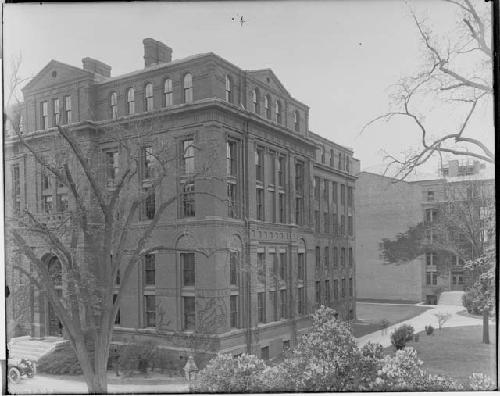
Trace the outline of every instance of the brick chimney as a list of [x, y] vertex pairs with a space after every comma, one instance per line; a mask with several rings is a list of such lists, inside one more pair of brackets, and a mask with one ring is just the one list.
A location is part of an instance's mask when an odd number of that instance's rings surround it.
[[105, 77], [110, 77], [111, 75], [111, 66], [108, 65], [98, 60], [88, 57], [82, 59], [83, 67], [83, 69], [90, 72], [99, 74]]
[[160, 63], [167, 63], [171, 62], [172, 58], [172, 49], [161, 42], [150, 38], [146, 38], [143, 40], [144, 50], [144, 55], [145, 67]]

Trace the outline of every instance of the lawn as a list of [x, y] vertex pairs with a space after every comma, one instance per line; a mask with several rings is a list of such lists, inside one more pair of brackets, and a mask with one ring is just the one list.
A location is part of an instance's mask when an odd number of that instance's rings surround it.
[[[454, 378], [465, 385], [468, 381], [468, 377], [475, 373], [480, 372], [489, 375], [494, 381], [496, 377], [496, 363], [495, 326], [490, 324], [490, 340], [491, 344], [487, 345], [482, 343], [482, 326], [471, 326], [448, 328], [444, 328], [440, 331], [436, 329], [433, 336], [427, 336], [424, 332], [420, 333], [419, 342], [411, 342], [406, 344], [415, 348], [419, 357], [424, 363], [423, 367], [431, 373], [445, 375]], [[394, 354], [394, 347], [385, 348], [386, 353]]]
[[378, 330], [380, 330], [380, 323], [384, 318], [390, 323], [390, 325], [410, 319], [431, 308], [407, 304], [395, 305], [379, 303], [369, 303], [357, 302], [356, 306], [357, 314], [357, 319], [352, 325], [352, 330], [355, 337], [360, 337]]

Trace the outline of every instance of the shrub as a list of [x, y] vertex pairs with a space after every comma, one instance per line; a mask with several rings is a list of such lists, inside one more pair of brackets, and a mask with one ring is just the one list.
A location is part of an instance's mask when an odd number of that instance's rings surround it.
[[432, 335], [434, 331], [434, 327], [431, 325], [427, 325], [426, 327], [425, 325], [425, 330], [427, 335]]
[[414, 332], [414, 328], [411, 325], [403, 324], [394, 331], [391, 335], [391, 344], [398, 350], [403, 349], [408, 341], [412, 340]]
[[146, 373], [149, 368], [151, 368], [151, 363], [154, 362], [157, 354], [157, 345], [150, 341], [146, 341], [147, 342], [130, 343], [121, 348], [119, 354], [118, 358], [119, 370], [123, 372], [125, 376], [131, 376], [136, 370], [142, 373]]
[[196, 383], [191, 386], [191, 391], [201, 393], [235, 393], [252, 392], [263, 386], [260, 383], [260, 378], [266, 368], [265, 362], [253, 355], [242, 354], [240, 357], [235, 358], [227, 354], [218, 354], [215, 358], [211, 360], [205, 368], [199, 372]]
[[469, 388], [474, 391], [485, 391], [492, 390], [496, 389], [496, 385], [492, 379], [488, 376], [482, 373], [473, 373], [469, 378]]

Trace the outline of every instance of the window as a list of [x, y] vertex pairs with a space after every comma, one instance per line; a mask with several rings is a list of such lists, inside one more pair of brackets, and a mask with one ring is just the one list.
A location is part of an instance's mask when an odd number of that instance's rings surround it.
[[332, 149], [330, 149], [330, 166], [333, 167], [334, 167], [334, 150]]
[[230, 267], [229, 271], [230, 275], [230, 285], [237, 285], [238, 283], [238, 270], [239, 252], [233, 251], [234, 252], [230, 252], [229, 259], [230, 263], [229, 267]]
[[266, 278], [266, 268], [265, 257], [265, 253], [261, 252], [257, 252], [257, 274], [261, 283], [264, 283]]
[[110, 101], [111, 115], [112, 119], [114, 120], [118, 118], [118, 113], [117, 98], [117, 94], [116, 92], [112, 92], [110, 97]]
[[41, 126], [40, 124], [41, 129], [48, 129], [48, 102], [46, 101], [42, 102], [41, 103]]
[[19, 117], [19, 125], [18, 123], [19, 132], [21, 135], [24, 131], [24, 118], [22, 114], [20, 114]]
[[111, 189], [115, 187], [116, 185], [119, 169], [119, 156], [117, 151], [105, 151], [105, 155], [106, 177], [106, 187]]
[[231, 76], [227, 75], [226, 76], [225, 93], [227, 102], [232, 103], [233, 101], [232, 82]]
[[120, 285], [121, 280], [120, 275], [120, 270], [118, 267], [116, 274], [115, 281], [115, 285]]
[[238, 171], [237, 166], [237, 142], [235, 141], [227, 141], [226, 148], [226, 155], [227, 175], [230, 176], [237, 176]]
[[300, 126], [300, 116], [298, 111], [294, 111], [294, 130], [297, 132], [299, 132]]
[[341, 170], [342, 170], [342, 154], [340, 151], [338, 154], [338, 169]]
[[127, 115], [131, 115], [135, 113], [135, 105], [134, 90], [133, 88], [129, 88], [127, 92]]
[[145, 326], [148, 327], [155, 327], [156, 325], [156, 308], [155, 295], [145, 295], [144, 297], [145, 309]]
[[279, 156], [278, 159], [278, 171], [277, 169], [278, 175], [278, 183], [279, 187], [283, 187], [285, 186], [285, 182], [286, 162], [286, 158], [283, 156]]
[[170, 79], [166, 79], [164, 83], [164, 105], [165, 107], [173, 105], [173, 97], [172, 80]]
[[63, 194], [57, 194], [56, 197], [56, 208], [57, 212], [62, 213], [66, 212], [68, 209], [68, 195], [65, 193], [61, 193]]
[[427, 191], [427, 201], [431, 202], [434, 201], [434, 191]]
[[328, 247], [324, 247], [324, 266], [325, 270], [328, 270], [329, 266], [329, 247], [327, 246]]
[[316, 307], [319, 307], [321, 304], [321, 283], [320, 281], [316, 281], [315, 284], [315, 301]]
[[277, 254], [274, 252], [270, 252], [271, 261], [272, 265], [272, 279], [273, 283], [279, 279], [278, 276], [279, 278], [278, 258]]
[[145, 195], [146, 193], [146, 198], [144, 202], [144, 215], [145, 219], [150, 220], [154, 218], [156, 211], [155, 189], [152, 187], [148, 187], [144, 189]]
[[343, 184], [341, 184], [341, 204], [344, 205], [345, 205], [346, 198], [345, 194], [346, 196], [346, 192], [345, 185]]
[[260, 292], [256, 294], [258, 298], [257, 304], [258, 318], [258, 323], [265, 323], [266, 321], [265, 302], [265, 294], [264, 292]]
[[330, 231], [330, 216], [328, 212], [324, 212], [324, 233], [329, 233]]
[[351, 162], [350, 157], [346, 156], [345, 159], [345, 168], [346, 172], [350, 173], [350, 164]]
[[303, 204], [303, 198], [301, 197], [296, 197], [295, 217], [295, 221], [297, 225], [302, 225], [303, 223], [303, 215], [304, 211]]
[[155, 256], [151, 254], [149, 254], [144, 256], [144, 284], [147, 286], [154, 286], [155, 284]]
[[302, 253], [298, 253], [298, 263], [297, 276], [297, 280], [302, 281], [306, 280], [305, 279], [305, 254], [301, 252]]
[[195, 186], [193, 181], [186, 181], [183, 185], [183, 192], [182, 209], [182, 213], [183, 217], [191, 217], [195, 216]]
[[352, 207], [353, 205], [353, 189], [352, 187], [348, 187], [347, 194], [347, 201], [348, 207]]
[[353, 294], [353, 279], [351, 278], [349, 278], [349, 296], [351, 296], [352, 298]]
[[57, 97], [55, 100], [54, 98], [52, 102], [53, 106], [53, 113], [52, 126], [56, 126], [59, 125], [60, 121], [60, 113], [59, 100]]
[[338, 187], [337, 189], [338, 184], [336, 182], [332, 182], [332, 201], [335, 203], [337, 203], [338, 197]]
[[238, 316], [239, 318], [238, 311], [238, 295], [231, 295], [230, 298], [230, 327], [233, 328], [237, 328], [239, 327], [239, 323]]
[[338, 264], [339, 259], [338, 254], [338, 249], [339, 248], [335, 247], [333, 249], [333, 263], [334, 267], [337, 267], [339, 263]]
[[305, 288], [301, 287], [297, 289], [297, 311], [299, 315], [301, 315], [305, 314], [305, 294], [304, 289]]
[[314, 214], [315, 224], [315, 232], [319, 233], [320, 231], [320, 214], [319, 210], [315, 210]]
[[343, 298], [345, 297], [346, 289], [346, 279], [344, 278], [342, 278], [341, 283], [341, 297]]
[[142, 168], [142, 176], [143, 180], [149, 180], [153, 178], [154, 176], [154, 168], [153, 164], [155, 159], [153, 153], [153, 148], [150, 146], [146, 146], [141, 149]]
[[334, 300], [338, 300], [338, 281], [336, 278], [334, 281], [333, 288], [334, 296]]
[[340, 231], [341, 235], [345, 235], [345, 230], [346, 232], [345, 225], [345, 215], [341, 215], [341, 224]]
[[186, 330], [194, 330], [195, 328], [195, 297], [183, 297], [183, 329]]
[[190, 174], [194, 172], [195, 168], [195, 154], [194, 139], [187, 139], [182, 142], [182, 159], [183, 161], [182, 166], [186, 174]]
[[279, 263], [279, 276], [280, 280], [285, 281], [286, 281], [287, 277], [287, 268], [286, 253], [282, 252], [283, 253], [279, 253], [280, 262]]
[[314, 196], [315, 200], [319, 200], [320, 194], [320, 181], [319, 177], [314, 177], [313, 181], [314, 183], [314, 187], [313, 185], [314, 191]]
[[269, 177], [268, 183], [274, 186], [276, 183], [276, 152], [270, 151], [269, 154], [269, 173], [270, 179]]
[[264, 98], [264, 104], [266, 117], [267, 119], [271, 119], [271, 100], [269, 95], [266, 95]]
[[[116, 314], [114, 324], [120, 325], [120, 311], [119, 308]], [[117, 295], [115, 294], [113, 294], [113, 304], [115, 304], [117, 299]]]
[[71, 96], [65, 96], [64, 99], [64, 116], [65, 120], [64, 120], [66, 124], [70, 124], [72, 121], [72, 113]]
[[264, 181], [264, 160], [263, 149], [261, 148], [257, 148], [255, 152], [255, 156], [256, 176], [256, 180], [262, 182]]
[[264, 190], [261, 188], [257, 188], [256, 191], [256, 214], [257, 220], [264, 220]]
[[261, 352], [260, 356], [262, 360], [269, 360], [269, 347], [267, 346], [262, 348], [261, 347]]
[[325, 150], [323, 146], [321, 149], [321, 163], [323, 164], [327, 163], [326, 162]]
[[345, 248], [342, 247], [341, 250], [341, 266], [344, 267], [345, 267], [346, 264], [345, 259], [346, 258], [345, 255], [346, 251], [345, 253]]
[[280, 290], [280, 319], [284, 319], [287, 318], [287, 290]]
[[15, 164], [17, 165], [13, 165], [12, 169], [13, 183], [13, 192], [14, 210], [16, 214], [20, 214], [21, 212], [21, 188], [20, 173], [20, 169], [19, 165]]
[[352, 215], [348, 215], [348, 234], [349, 236], [353, 236], [353, 219]]
[[51, 189], [52, 185], [51, 183], [51, 179], [48, 173], [49, 172], [43, 165], [41, 168], [41, 186], [42, 190], [46, 190]]
[[353, 250], [351, 246], [349, 249], [348, 247], [348, 258], [349, 266], [352, 267], [353, 265]]
[[315, 268], [317, 276], [318, 276], [321, 270], [321, 250], [319, 246], [316, 246], [315, 251]]
[[184, 103], [192, 103], [193, 101], [193, 92], [192, 79], [192, 75], [189, 73], [184, 76], [183, 82], [184, 92]]
[[330, 306], [331, 302], [331, 295], [330, 286], [330, 282], [329, 280], [325, 280], [325, 305]]
[[53, 206], [53, 199], [51, 195], [46, 195], [42, 197], [42, 210], [45, 214], [49, 214], [52, 212]]
[[429, 285], [437, 285], [437, 272], [432, 272], [428, 271], [427, 273], [426, 271], [426, 284]]
[[275, 108], [276, 114], [276, 122], [279, 124], [283, 123], [282, 122], [282, 106], [280, 101], [278, 100], [276, 100], [276, 110]]
[[325, 179], [324, 181], [323, 192], [323, 196], [325, 203], [328, 208], [329, 204], [329, 181]]
[[286, 221], [286, 206], [285, 195], [283, 192], [279, 192], [278, 195], [278, 208], [279, 222], [281, 223], [285, 223]]
[[297, 162], [295, 166], [295, 189], [296, 193], [300, 193], [301, 196], [304, 190], [304, 164], [301, 162]]
[[278, 307], [277, 292], [275, 291], [270, 291], [269, 294], [271, 305], [271, 310], [272, 320], [270, 321], [277, 321], [278, 319], [278, 313], [277, 311]]
[[145, 86], [145, 90], [144, 109], [146, 111], [152, 111], [154, 108], [153, 87], [154, 86], [150, 83], [149, 83]]
[[258, 88], [255, 88], [252, 93], [253, 112], [257, 114], [261, 113], [260, 112], [259, 96], [259, 92]]
[[183, 277], [183, 286], [195, 286], [195, 257], [194, 253], [180, 253], [180, 257], [182, 269]]
[[436, 264], [436, 255], [435, 253], [427, 252], [426, 255], [426, 264], [427, 266], [431, 266]]
[[238, 218], [239, 214], [237, 202], [237, 187], [235, 183], [231, 181], [227, 181], [227, 188], [228, 210], [228, 216], [232, 218]]

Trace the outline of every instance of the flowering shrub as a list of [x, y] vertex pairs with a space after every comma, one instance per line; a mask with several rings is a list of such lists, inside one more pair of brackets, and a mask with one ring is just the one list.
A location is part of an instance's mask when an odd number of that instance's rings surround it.
[[482, 373], [473, 373], [471, 377], [469, 377], [469, 387], [471, 390], [478, 391], [485, 391], [492, 390], [496, 389], [496, 385], [492, 379], [488, 376]]
[[191, 391], [202, 393], [238, 393], [254, 391], [258, 386], [256, 385], [260, 382], [260, 378], [266, 366], [265, 362], [253, 355], [244, 354], [236, 358], [226, 354], [218, 354], [215, 358], [211, 360], [205, 368], [199, 372], [198, 376], [197, 383], [192, 385]]

